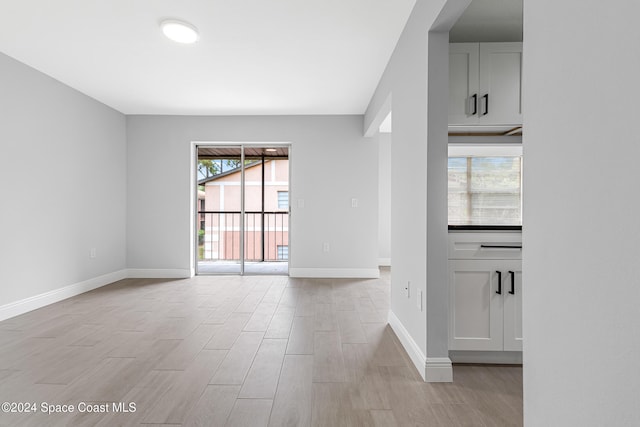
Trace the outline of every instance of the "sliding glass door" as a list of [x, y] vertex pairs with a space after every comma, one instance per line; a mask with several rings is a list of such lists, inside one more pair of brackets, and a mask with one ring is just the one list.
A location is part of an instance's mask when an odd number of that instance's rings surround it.
[[197, 148], [197, 201], [197, 274], [288, 274], [289, 243], [289, 148], [285, 146], [244, 145], [236, 146], [210, 145], [204, 144]]

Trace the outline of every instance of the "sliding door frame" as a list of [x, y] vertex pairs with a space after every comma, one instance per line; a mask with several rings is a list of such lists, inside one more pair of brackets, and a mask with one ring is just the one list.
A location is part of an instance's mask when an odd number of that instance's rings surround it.
[[[287, 148], [288, 152], [287, 158], [289, 162], [288, 167], [289, 176], [288, 183], [289, 200], [288, 219], [288, 243], [287, 276], [289, 273], [291, 257], [291, 187], [291, 160], [292, 144], [280, 142], [261, 142], [193, 141], [191, 149], [191, 177], [190, 181], [192, 189], [191, 196], [192, 200], [191, 205], [191, 209], [192, 213], [190, 222], [191, 228], [191, 242], [192, 254], [191, 258], [193, 263], [192, 274], [198, 275], [198, 214], [199, 210], [198, 201], [198, 178], [197, 174], [198, 154], [198, 148], [205, 147], [236, 148], [240, 150], [241, 168], [240, 194], [241, 200], [239, 239], [240, 257], [240, 276], [245, 275], [245, 167], [245, 148]], [[264, 162], [262, 166], [264, 174]]]

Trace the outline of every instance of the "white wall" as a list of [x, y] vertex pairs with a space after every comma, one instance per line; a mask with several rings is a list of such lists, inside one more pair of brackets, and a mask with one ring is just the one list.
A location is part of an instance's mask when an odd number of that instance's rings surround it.
[[640, 5], [636, 0], [623, 0], [611, 3], [592, 0], [538, 0], [525, 2], [524, 32], [524, 201], [523, 224], [524, 381], [525, 426], [640, 426], [640, 310], [640, 279], [638, 268], [640, 258], [639, 183], [640, 136], [635, 125], [638, 121], [640, 92], [640, 27], [637, 23]]
[[[191, 141], [290, 142], [292, 146], [291, 202], [292, 208], [290, 254], [290, 266], [293, 275], [350, 276], [372, 277], [377, 275], [378, 188], [377, 183], [378, 146], [362, 136], [362, 116], [304, 116], [284, 117], [278, 116], [250, 117], [129, 116], [127, 120], [128, 150], [128, 268], [150, 272], [154, 270], [176, 270], [188, 273], [192, 262], [190, 255], [190, 197], [193, 191], [190, 184]], [[351, 198], [359, 198], [359, 208], [351, 208]], [[323, 241], [330, 244], [331, 252], [323, 253]], [[297, 199], [305, 199], [305, 208], [297, 208]]]
[[379, 216], [378, 239], [378, 256], [380, 265], [390, 266], [391, 258], [391, 143], [392, 135], [389, 133], [380, 133], [378, 136], [379, 152], [378, 172]]
[[[0, 214], [0, 313], [8, 304], [121, 270], [126, 266], [125, 242], [126, 188], [126, 129], [123, 115], [43, 74], [0, 53], [0, 185], [2, 189], [2, 207]], [[90, 248], [96, 248], [96, 259], [89, 258]]]
[[[446, 242], [447, 233], [446, 194], [447, 177], [446, 173], [447, 145], [446, 129], [448, 62], [448, 27], [455, 22], [452, 16], [461, 14], [469, 0], [430, 1], [418, 0], [416, 5], [366, 112], [364, 128], [368, 133], [387, 113], [387, 107], [393, 111], [393, 141], [391, 145], [391, 183], [392, 201], [391, 250], [393, 254], [391, 305], [391, 323], [421, 374], [433, 381], [450, 379], [451, 367], [448, 358], [447, 330], [448, 326], [447, 267]], [[417, 310], [417, 290], [422, 291], [423, 309]], [[411, 292], [408, 299], [405, 289], [409, 283]], [[437, 34], [429, 33], [431, 29], [441, 31]], [[433, 370], [428, 366], [433, 361]]]

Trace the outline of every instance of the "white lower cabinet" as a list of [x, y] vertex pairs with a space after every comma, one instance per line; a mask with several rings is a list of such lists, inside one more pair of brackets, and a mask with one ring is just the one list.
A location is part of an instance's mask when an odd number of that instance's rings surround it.
[[511, 260], [451, 260], [449, 278], [450, 284], [450, 350], [505, 351], [522, 351], [522, 282], [521, 261]]
[[522, 263], [520, 259], [449, 259], [450, 314], [449, 325], [449, 350], [486, 351], [522, 351]]

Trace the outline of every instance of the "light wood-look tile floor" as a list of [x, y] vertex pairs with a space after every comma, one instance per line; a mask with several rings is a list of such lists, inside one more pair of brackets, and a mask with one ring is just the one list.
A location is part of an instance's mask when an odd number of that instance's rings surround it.
[[[386, 321], [389, 304], [389, 270], [378, 280], [291, 279], [286, 277], [221, 277], [203, 276], [182, 280], [132, 279], [122, 281], [0, 323], [0, 401], [36, 404], [36, 413], [0, 413], [0, 426], [119, 426], [142, 425], [225, 426], [516, 426], [522, 424], [522, 371], [520, 367], [455, 366], [453, 384], [424, 384]], [[74, 405], [75, 412], [45, 415], [41, 410], [44, 402], [53, 405]], [[108, 404], [106, 413], [79, 412], [81, 404]], [[111, 403], [135, 404], [135, 412], [116, 413]]]

